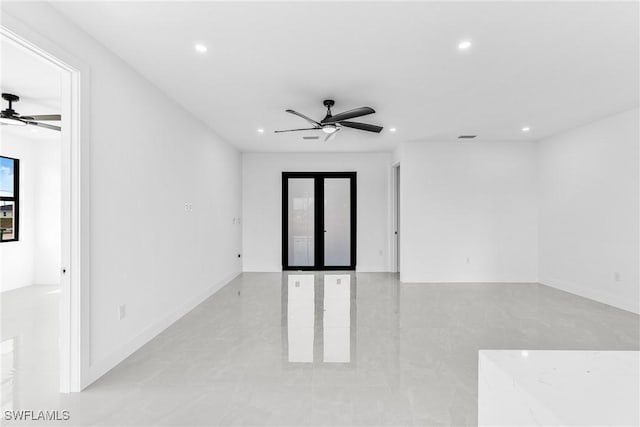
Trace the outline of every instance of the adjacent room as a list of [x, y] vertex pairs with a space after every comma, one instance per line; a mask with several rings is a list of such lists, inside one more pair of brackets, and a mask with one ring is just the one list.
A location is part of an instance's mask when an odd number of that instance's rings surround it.
[[2, 338], [0, 345], [2, 356], [2, 410], [10, 410], [20, 405], [20, 393], [12, 390], [28, 390], [32, 395], [47, 396], [59, 392], [58, 340], [61, 249], [61, 135], [57, 129], [60, 121], [61, 99], [61, 73], [53, 66], [3, 37], [0, 41], [2, 60], [0, 79], [2, 90], [3, 113], [10, 100], [12, 110], [23, 113], [24, 123], [16, 126], [2, 126], [0, 145], [0, 285], [2, 309]]
[[636, 2], [425, 2], [3, 1], [0, 5], [1, 110], [0, 117], [0, 277], [3, 425], [420, 425], [425, 426], [640, 425], [640, 4]]

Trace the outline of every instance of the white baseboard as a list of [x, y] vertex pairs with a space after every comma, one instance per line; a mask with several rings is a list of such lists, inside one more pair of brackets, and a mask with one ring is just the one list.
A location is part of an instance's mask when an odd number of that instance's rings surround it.
[[602, 303], [608, 305], [627, 311], [637, 314], [640, 314], [640, 307], [637, 301], [620, 299], [613, 295], [594, 289], [590, 289], [579, 286], [573, 283], [557, 279], [540, 278], [540, 284], [547, 286]]
[[384, 266], [378, 266], [368, 265], [360, 266], [356, 265], [356, 272], [369, 273], [387, 273], [392, 272], [388, 267]]
[[520, 284], [524, 285], [531, 284], [536, 284], [539, 282], [535, 279], [529, 280], [516, 279], [512, 280], [498, 279], [500, 280], [491, 280], [491, 278], [478, 278], [478, 280], [453, 280], [447, 279], [437, 280], [433, 278], [426, 278], [407, 277], [400, 273], [400, 279], [401, 283], [412, 284], [476, 284], [480, 285], [487, 284]]
[[[283, 272], [282, 267], [278, 267], [268, 266], [270, 267], [254, 268], [245, 268], [242, 272], [253, 273], [264, 273]], [[384, 273], [391, 272], [389, 269], [381, 267], [367, 266], [362, 267], [356, 266], [356, 272], [379, 272]], [[295, 271], [294, 269], [290, 271]]]
[[155, 323], [146, 329], [135, 337], [118, 348], [107, 357], [93, 364], [89, 368], [89, 381], [81, 386], [85, 388], [112, 369], [176, 321], [192, 310], [206, 299], [215, 293], [242, 273], [240, 272], [235, 272], [198, 294], [188, 300], [177, 309]]

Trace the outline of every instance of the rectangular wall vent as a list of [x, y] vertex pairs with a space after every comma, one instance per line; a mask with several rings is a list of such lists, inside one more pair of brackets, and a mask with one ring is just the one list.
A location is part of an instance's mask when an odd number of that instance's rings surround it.
[[319, 136], [303, 136], [303, 139], [306, 140], [315, 140], [319, 139]]
[[478, 136], [476, 135], [461, 135], [457, 137], [459, 138], [457, 139], [472, 139]]

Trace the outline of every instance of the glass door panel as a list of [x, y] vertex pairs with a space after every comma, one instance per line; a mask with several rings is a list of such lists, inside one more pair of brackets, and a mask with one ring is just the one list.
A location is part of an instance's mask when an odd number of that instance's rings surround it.
[[282, 262], [283, 270], [353, 270], [356, 266], [356, 172], [282, 172]]
[[351, 182], [350, 178], [324, 178], [324, 266], [349, 266], [351, 263], [351, 204], [350, 206], [351, 197], [350, 190]]
[[288, 266], [310, 267], [315, 265], [314, 250], [315, 246], [314, 229], [315, 224], [314, 205], [314, 178], [288, 178], [288, 189]]

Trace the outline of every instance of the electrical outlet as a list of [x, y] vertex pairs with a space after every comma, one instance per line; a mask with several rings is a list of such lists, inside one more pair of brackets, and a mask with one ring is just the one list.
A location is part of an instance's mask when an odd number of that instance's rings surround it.
[[467, 257], [466, 260], [466, 264], [470, 264], [470, 257]]
[[620, 282], [621, 280], [621, 276], [619, 272], [614, 272], [614, 279], [616, 282]]
[[383, 256], [381, 255], [383, 255], [383, 251], [381, 248], [379, 251], [379, 255]]
[[126, 314], [126, 306], [125, 304], [118, 306], [118, 316], [119, 320], [123, 320], [125, 318]]

